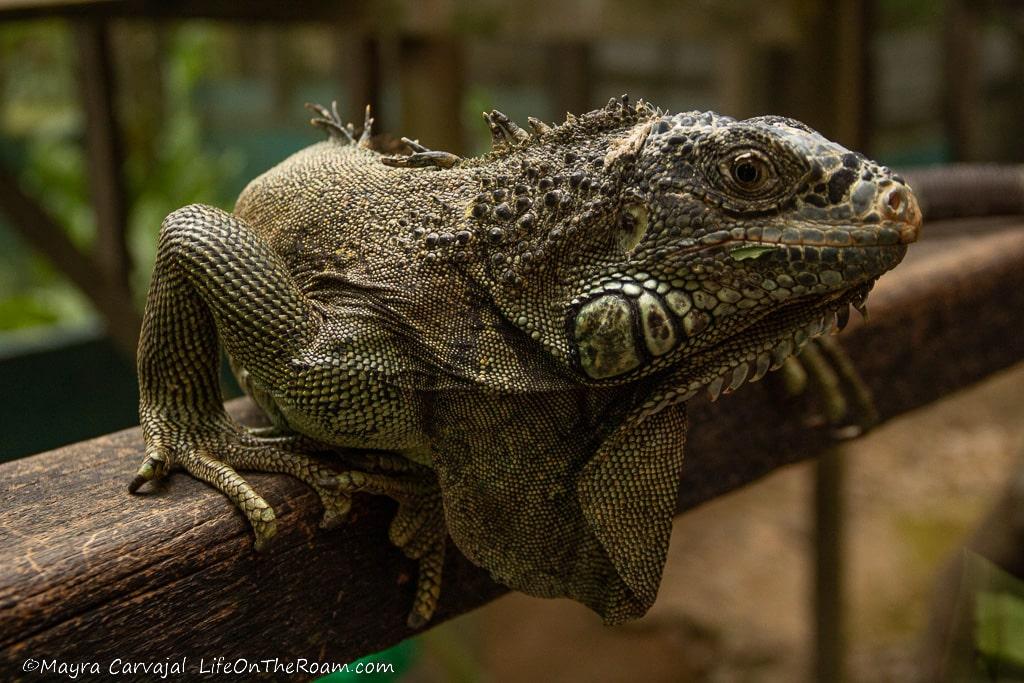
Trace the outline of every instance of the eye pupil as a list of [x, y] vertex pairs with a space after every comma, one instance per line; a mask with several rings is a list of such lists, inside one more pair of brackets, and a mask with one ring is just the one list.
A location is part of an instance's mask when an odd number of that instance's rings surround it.
[[776, 176], [773, 165], [762, 152], [755, 150], [746, 150], [741, 153], [733, 153], [721, 162], [720, 169], [721, 176], [726, 182], [728, 189], [745, 197], [760, 197], [770, 192], [776, 184]]
[[753, 184], [759, 179], [760, 173], [759, 168], [749, 161], [745, 161], [738, 164], [734, 169], [734, 176], [739, 183], [748, 184]]

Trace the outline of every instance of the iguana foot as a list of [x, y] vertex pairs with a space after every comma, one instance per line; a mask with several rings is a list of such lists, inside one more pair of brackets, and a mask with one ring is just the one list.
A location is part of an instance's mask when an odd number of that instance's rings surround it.
[[430, 620], [438, 604], [446, 545], [447, 533], [440, 490], [432, 472], [428, 468], [394, 454], [369, 451], [351, 451], [340, 454], [347, 467], [358, 467], [362, 470], [345, 470], [317, 483], [351, 494], [359, 492], [388, 496], [399, 502], [399, 507], [389, 527], [389, 540], [408, 557], [418, 561], [418, 576], [414, 604], [406, 620], [410, 628], [421, 628]]
[[344, 470], [320, 484], [351, 493], [362, 492], [388, 496], [399, 502], [399, 508], [389, 527], [389, 540], [408, 557], [418, 561], [418, 580], [413, 606], [407, 618], [408, 627], [416, 629], [421, 628], [432, 618], [438, 604], [446, 545], [447, 533], [440, 490], [429, 469], [393, 454], [370, 452], [343, 453], [347, 465], [357, 465], [371, 471]]
[[262, 550], [277, 531], [273, 508], [238, 474], [235, 469], [289, 474], [312, 486], [320, 498], [324, 511], [320, 526], [333, 529], [345, 520], [351, 507], [350, 492], [332, 482], [339, 472], [302, 453], [291, 449], [296, 445], [294, 437], [257, 437], [231, 423], [191, 429], [187, 437], [171, 437], [178, 431], [171, 428], [151, 425], [147, 432], [156, 436], [148, 437], [146, 458], [129, 486], [129, 492], [136, 492], [145, 482], [159, 480], [175, 467], [182, 468], [195, 477], [212, 485], [226, 495], [245, 514], [255, 533], [255, 550]]
[[436, 609], [439, 599], [445, 553], [445, 541], [443, 537], [432, 546], [419, 560], [417, 587], [413, 606], [407, 618], [406, 624], [413, 629], [419, 629], [426, 625], [431, 619]]
[[[413, 479], [430, 476], [430, 469], [394, 453], [356, 450], [339, 450], [335, 447], [300, 433], [285, 431], [275, 427], [253, 428], [249, 427], [245, 440], [258, 449], [248, 448], [243, 463], [241, 458], [232, 459], [232, 463], [244, 469], [291, 474], [316, 490], [325, 508], [325, 518], [320, 526], [331, 529], [342, 521], [348, 510], [348, 494], [362, 491], [384, 495], [409, 496], [430, 488], [414, 482], [388, 481], [388, 474], [413, 475]], [[341, 464], [325, 463], [310, 457], [314, 453], [330, 459], [341, 459]], [[344, 499], [343, 503], [338, 501], [339, 495]]]
[[782, 374], [787, 393], [793, 396], [801, 395], [810, 388], [819, 397], [821, 413], [811, 417], [809, 421], [813, 425], [827, 424], [832, 427], [834, 436], [839, 439], [853, 438], [866, 432], [878, 422], [878, 414], [870, 391], [845, 351], [832, 336], [815, 337], [798, 356], [791, 356], [784, 362]]
[[340, 476], [335, 469], [305, 454], [272, 446], [262, 445], [242, 448], [232, 454], [230, 462], [234, 466], [244, 470], [287, 474], [293, 476], [314, 489], [321, 502], [323, 513], [319, 526], [324, 529], [333, 529], [345, 522], [351, 509], [351, 492], [332, 484], [333, 477]]
[[389, 528], [389, 537], [393, 544], [400, 548], [406, 556], [419, 561], [417, 588], [412, 609], [407, 619], [408, 627], [416, 629], [421, 628], [430, 620], [437, 606], [439, 598], [447, 535], [439, 488], [401, 504]]
[[277, 531], [275, 514], [272, 508], [235, 470], [226, 458], [241, 447], [228, 436], [205, 435], [186, 444], [178, 444], [173, 447], [166, 446], [157, 439], [151, 440], [147, 447], [146, 456], [135, 477], [128, 486], [129, 492], [134, 493], [146, 482], [162, 479], [174, 467], [183, 468], [195, 477], [210, 484], [223, 493], [240, 509], [249, 522], [255, 535], [254, 548], [258, 551], [264, 549]]

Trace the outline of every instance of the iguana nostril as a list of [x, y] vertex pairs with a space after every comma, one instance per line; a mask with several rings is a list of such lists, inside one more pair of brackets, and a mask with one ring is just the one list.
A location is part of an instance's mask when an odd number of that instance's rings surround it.
[[893, 220], [905, 221], [913, 220], [916, 212], [916, 203], [911, 192], [906, 188], [902, 186], [898, 186], [893, 188], [886, 194], [881, 207], [882, 211], [886, 218]]
[[889, 220], [901, 223], [899, 234], [900, 243], [907, 244], [917, 240], [919, 236], [922, 220], [921, 212], [916, 199], [911, 191], [905, 187], [901, 186], [892, 189], [885, 195], [880, 208], [884, 216]]

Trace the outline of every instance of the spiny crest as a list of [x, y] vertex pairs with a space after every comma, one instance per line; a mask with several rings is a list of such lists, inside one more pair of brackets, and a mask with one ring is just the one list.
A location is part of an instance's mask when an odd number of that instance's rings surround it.
[[564, 129], [571, 127], [588, 132], [598, 132], [636, 123], [658, 116], [662, 116], [665, 112], [640, 98], [635, 104], [631, 104], [628, 94], [624, 94], [619, 98], [610, 98], [604, 108], [586, 113], [578, 117], [567, 114], [566, 123], [558, 128]]
[[639, 122], [644, 120], [663, 115], [663, 111], [641, 99], [632, 104], [628, 95], [624, 94], [619, 98], [611, 98], [605, 107], [578, 116], [567, 112], [565, 123], [550, 125], [532, 116], [527, 118], [533, 134], [526, 132], [501, 111], [494, 110], [482, 114], [492, 135], [492, 152], [499, 155], [542, 140], [560, 140], [594, 134]]
[[484, 112], [482, 116], [490, 131], [492, 138], [492, 147], [495, 152], [503, 152], [511, 148], [528, 144], [531, 140], [531, 135], [521, 128], [505, 114], [497, 110], [493, 110], [489, 113]]
[[[558, 142], [597, 134], [663, 115], [663, 111], [641, 100], [632, 105], [629, 96], [624, 94], [619, 98], [611, 98], [605, 107], [579, 116], [567, 113], [565, 123], [558, 125], [550, 125], [532, 116], [528, 120], [532, 133], [523, 129], [499, 109], [481, 113], [491, 134], [492, 140], [491, 155], [502, 156], [544, 141]], [[464, 159], [449, 152], [430, 150], [417, 141], [402, 137], [401, 141], [409, 147], [411, 154], [404, 156], [385, 156], [380, 160], [387, 166], [411, 168], [428, 167], [447, 169], [457, 165]], [[353, 141], [351, 124], [342, 127], [336, 109], [332, 113], [322, 107], [312, 106], [322, 117], [313, 120], [314, 124], [326, 127], [335, 138], [340, 133]]]

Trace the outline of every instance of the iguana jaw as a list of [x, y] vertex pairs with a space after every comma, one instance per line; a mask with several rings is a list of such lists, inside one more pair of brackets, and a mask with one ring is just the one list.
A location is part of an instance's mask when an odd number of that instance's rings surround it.
[[825, 296], [811, 295], [790, 300], [748, 326], [727, 336], [688, 358], [686, 364], [693, 369], [689, 381], [684, 380], [684, 396], [691, 397], [704, 387], [713, 402], [722, 393], [734, 391], [746, 381], [759, 381], [768, 371], [779, 368], [788, 356], [798, 354], [811, 339], [829, 333], [840, 333], [849, 321], [851, 307], [857, 310], [865, 317], [867, 296], [877, 278], [898, 264], [905, 255], [907, 246], [918, 239], [922, 222], [921, 213], [914, 195], [908, 190], [896, 188], [882, 199], [895, 220], [872, 226], [856, 225], [825, 231], [812, 224], [810, 230], [795, 228], [785, 231], [751, 228], [743, 240], [725, 239], [709, 248], [725, 248], [731, 260], [750, 263], [784, 253], [791, 247], [836, 247], [848, 258], [854, 256], [866, 264], [870, 279]]
[[[846, 328], [852, 307], [865, 317], [867, 296], [878, 277], [894, 267], [903, 259], [908, 245], [919, 237], [922, 216], [912, 193], [900, 190], [902, 212], [899, 218], [875, 225], [823, 226], [812, 222], [791, 224], [782, 230], [764, 226], [749, 227], [743, 235], [716, 233], [706, 236], [699, 248], [700, 252], [724, 251], [730, 260], [745, 268], [768, 270], [786, 263], [796, 250], [831, 248], [841, 255], [839, 260], [859, 263], [866, 275], [839, 284], [836, 291], [825, 294], [810, 294], [788, 299], [742, 328], [736, 328], [688, 352], [679, 364], [688, 368], [675, 376], [677, 401], [688, 400], [704, 388], [713, 402], [722, 394], [734, 391], [746, 382], [758, 381], [768, 372], [779, 368], [789, 356], [798, 354], [811, 339], [830, 333], [836, 334]], [[789, 275], [796, 276], [798, 270], [790, 270]]]
[[779, 368], [788, 356], [798, 354], [812, 338], [842, 331], [849, 320], [851, 307], [866, 317], [866, 302], [868, 294], [873, 285], [872, 281], [825, 298], [807, 297], [785, 304], [742, 330], [699, 352], [687, 360], [689, 371], [676, 390], [683, 395], [677, 400], [688, 400], [704, 388], [713, 402], [721, 393], [729, 393], [737, 389], [744, 383], [758, 381], [768, 372]]
[[[835, 247], [819, 244], [753, 242], [728, 238], [717, 243], [697, 246], [678, 262], [679, 273], [704, 274], [706, 278], [689, 280], [625, 274], [596, 283], [585, 295], [571, 302], [566, 318], [567, 332], [578, 350], [574, 360], [592, 382], [614, 383], [670, 368], [685, 368], [685, 377], [692, 377], [698, 385], [708, 384], [740, 362], [756, 361], [754, 376], [764, 375], [774, 349], [796, 351], [806, 339], [832, 327], [831, 320], [846, 321], [849, 303], [859, 304], [875, 279], [899, 263], [906, 251], [904, 243]], [[715, 277], [731, 264], [743, 268], [758, 284], [731, 288], [717, 283]], [[812, 286], [801, 285], [805, 277], [811, 277]], [[743, 346], [735, 346], [735, 339], [742, 339]], [[695, 288], [686, 288], [688, 282], [697, 283]], [[769, 361], [757, 356], [767, 352]], [[826, 314], [832, 318], [818, 324]]]

